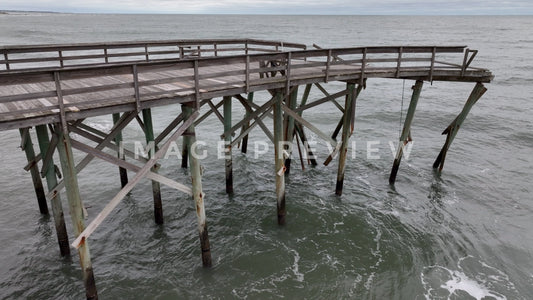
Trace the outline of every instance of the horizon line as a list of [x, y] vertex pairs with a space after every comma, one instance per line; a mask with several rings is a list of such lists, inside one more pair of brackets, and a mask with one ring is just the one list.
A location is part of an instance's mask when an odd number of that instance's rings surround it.
[[22, 14], [26, 13], [31, 14], [31, 13], [54, 14], [97, 14], [108, 15], [112, 14], [117, 15], [232, 15], [236, 16], [243, 15], [272, 16], [533, 16], [533, 13], [510, 14], [492, 13], [477, 14], [445, 13], [408, 13], [384, 13], [380, 14], [366, 13], [353, 14], [347, 13], [331, 13], [327, 14], [315, 13], [300, 13], [302, 14], [294, 13], [219, 13], [207, 12], [189, 13], [167, 12], [154, 12], [114, 11], [61, 11], [39, 10], [28, 10], [6, 9], [0, 9], [0, 14], [5, 14], [9, 15], [11, 13], [15, 14], [19, 13]]

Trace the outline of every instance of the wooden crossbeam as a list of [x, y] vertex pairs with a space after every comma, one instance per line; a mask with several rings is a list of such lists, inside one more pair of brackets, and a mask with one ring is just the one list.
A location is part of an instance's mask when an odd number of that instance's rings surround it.
[[[334, 99], [344, 96], [347, 94], [347, 90], [343, 90], [333, 94], [312, 102], [299, 107], [294, 110], [296, 112], [301, 112], [312, 107], [316, 106], [329, 101], [336, 103], [338, 102], [334, 102]], [[344, 109], [341, 110], [344, 111]]]
[[271, 107], [273, 103], [274, 98], [272, 98], [264, 104], [259, 108], [254, 111], [246, 118], [245, 118], [236, 124], [229, 130], [225, 132], [220, 136], [223, 140], [226, 136], [233, 135], [234, 132], [242, 127], [245, 123], [251, 121], [249, 120], [255, 119], [258, 115], [262, 113]]
[[[271, 132], [261, 119], [257, 117], [254, 117], [255, 121], [261, 128], [268, 138], [273, 141], [273, 136]], [[234, 97], [240, 102], [247, 111], [249, 116], [250, 115], [254, 112], [246, 99], [240, 95], [235, 95]]]
[[[261, 115], [252, 123], [244, 130], [231, 142], [231, 146], [233, 147], [238, 143], [258, 124], [257, 120], [261, 120], [262, 121], [266, 116], [270, 115], [271, 110], [272, 112], [272, 107], [270, 107], [269, 110], [266, 111]], [[275, 140], [271, 139], [272, 142], [275, 142], [273, 141]]]
[[[71, 139], [72, 147], [101, 159], [108, 162], [112, 164], [134, 172], [139, 172], [142, 168], [116, 157], [94, 148], [76, 140]], [[146, 177], [149, 179], [154, 180], [173, 188], [183, 192], [189, 195], [192, 195], [192, 191], [189, 187], [161, 175], [157, 173], [151, 171], [146, 174]]]
[[40, 174], [44, 178], [49, 167], [50, 163], [52, 163], [53, 154], [54, 154], [56, 147], [58, 143], [58, 139], [57, 135], [52, 135], [52, 137], [49, 146], [45, 155], [43, 159], [43, 163]]
[[[327, 97], [331, 96], [323, 86], [319, 83], [315, 83], [315, 87], [316, 85], [322, 93]], [[331, 102], [342, 112], [344, 112], [344, 108], [336, 101], [333, 99], [331, 99]]]
[[282, 110], [287, 114], [292, 117], [299, 123], [303, 125], [309, 129], [313, 132], [336, 148], [338, 143], [309, 122], [301, 117], [298, 113], [292, 110], [285, 105], [282, 105]]
[[[95, 148], [99, 149], [103, 149], [107, 143], [112, 141], [117, 134], [135, 118], [137, 112], [132, 112], [128, 113], [125, 113], [113, 128], [106, 138]], [[94, 157], [89, 154], [76, 166], [76, 172], [78, 173], [87, 166]], [[63, 180], [58, 183], [56, 187], [49, 191], [50, 192], [46, 195], [47, 199], [52, 199], [56, 193], [59, 193], [64, 187], [64, 182]]]
[[182, 135], [187, 128], [192, 125], [199, 114], [196, 110], [189, 119], [187, 119], [161, 147], [154, 155], [137, 173], [134, 177], [104, 208], [76, 239], [71, 245], [76, 248], [80, 247], [82, 241], [86, 240], [121, 201], [137, 184], [141, 179], [145, 177], [150, 170], [157, 162], [161, 158], [165, 155], [172, 142], [176, 141], [178, 137]]

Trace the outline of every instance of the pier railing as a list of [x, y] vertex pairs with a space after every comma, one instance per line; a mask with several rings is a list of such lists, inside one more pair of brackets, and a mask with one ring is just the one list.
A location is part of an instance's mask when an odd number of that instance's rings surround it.
[[488, 70], [470, 67], [476, 52], [463, 46], [445, 47], [372, 47], [305, 50], [287, 52], [250, 54], [228, 56], [192, 57], [168, 61], [111, 64], [102, 66], [53, 68], [37, 71], [28, 70], [0, 72], [0, 129], [8, 129], [22, 122], [27, 126], [70, 120], [114, 112], [136, 110], [173, 103], [196, 101], [199, 108], [201, 100], [261, 90], [288, 88], [294, 85], [333, 81], [349, 81], [362, 83], [366, 78], [399, 78], [431, 81], [435, 80], [481, 82], [490, 82], [492, 75]]
[[43, 68], [60, 67], [85, 66], [106, 64], [148, 62], [167, 60], [184, 59], [194, 57], [224, 56], [231, 55], [290, 51], [306, 49], [306, 45], [287, 42], [252, 39], [227, 39], [205, 40], [191, 40], [145, 41], [102, 43], [69, 44], [6, 46], [0, 48], [0, 72], [4, 71]]

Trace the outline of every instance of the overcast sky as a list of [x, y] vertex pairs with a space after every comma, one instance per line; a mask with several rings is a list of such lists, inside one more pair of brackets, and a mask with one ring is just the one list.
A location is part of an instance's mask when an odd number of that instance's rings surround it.
[[25, 10], [38, 11], [116, 13], [151, 13], [216, 14], [403, 14], [410, 14], [414, 15], [425, 14], [450, 15], [509, 14], [513, 15], [520, 14], [533, 15], [533, 0], [431, 0], [376, 0], [368, 1], [346, 0], [194, 0], [2, 0], [0, 4], [0, 10]]

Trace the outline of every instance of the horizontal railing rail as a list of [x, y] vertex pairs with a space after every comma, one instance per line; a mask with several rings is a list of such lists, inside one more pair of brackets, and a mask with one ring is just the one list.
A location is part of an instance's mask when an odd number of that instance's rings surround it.
[[0, 72], [29, 69], [43, 69], [55, 67], [89, 66], [103, 64], [132, 63], [180, 59], [195, 57], [261, 53], [266, 53], [286, 51], [306, 49], [306, 46], [302, 44], [252, 39], [232, 39], [198, 40], [188, 40], [144, 41], [101, 43], [38, 45], [0, 46]]
[[122, 111], [174, 103], [195, 101], [198, 107], [201, 100], [216, 97], [253, 91], [284, 88], [288, 89], [294, 85], [341, 80], [363, 83], [366, 78], [398, 78], [424, 80], [482, 81], [489, 82], [493, 75], [487, 70], [470, 67], [476, 52], [463, 46], [437, 47], [402, 46], [398, 47], [373, 47], [306, 50], [272, 53], [261, 53], [226, 56], [192, 57], [168, 61], [111, 64], [88, 67], [60, 67], [37, 71], [20, 70], [0, 73], [0, 123], [22, 117], [28, 118], [48, 116], [56, 122], [66, 117], [72, 119], [87, 117], [82, 112], [120, 106]]

